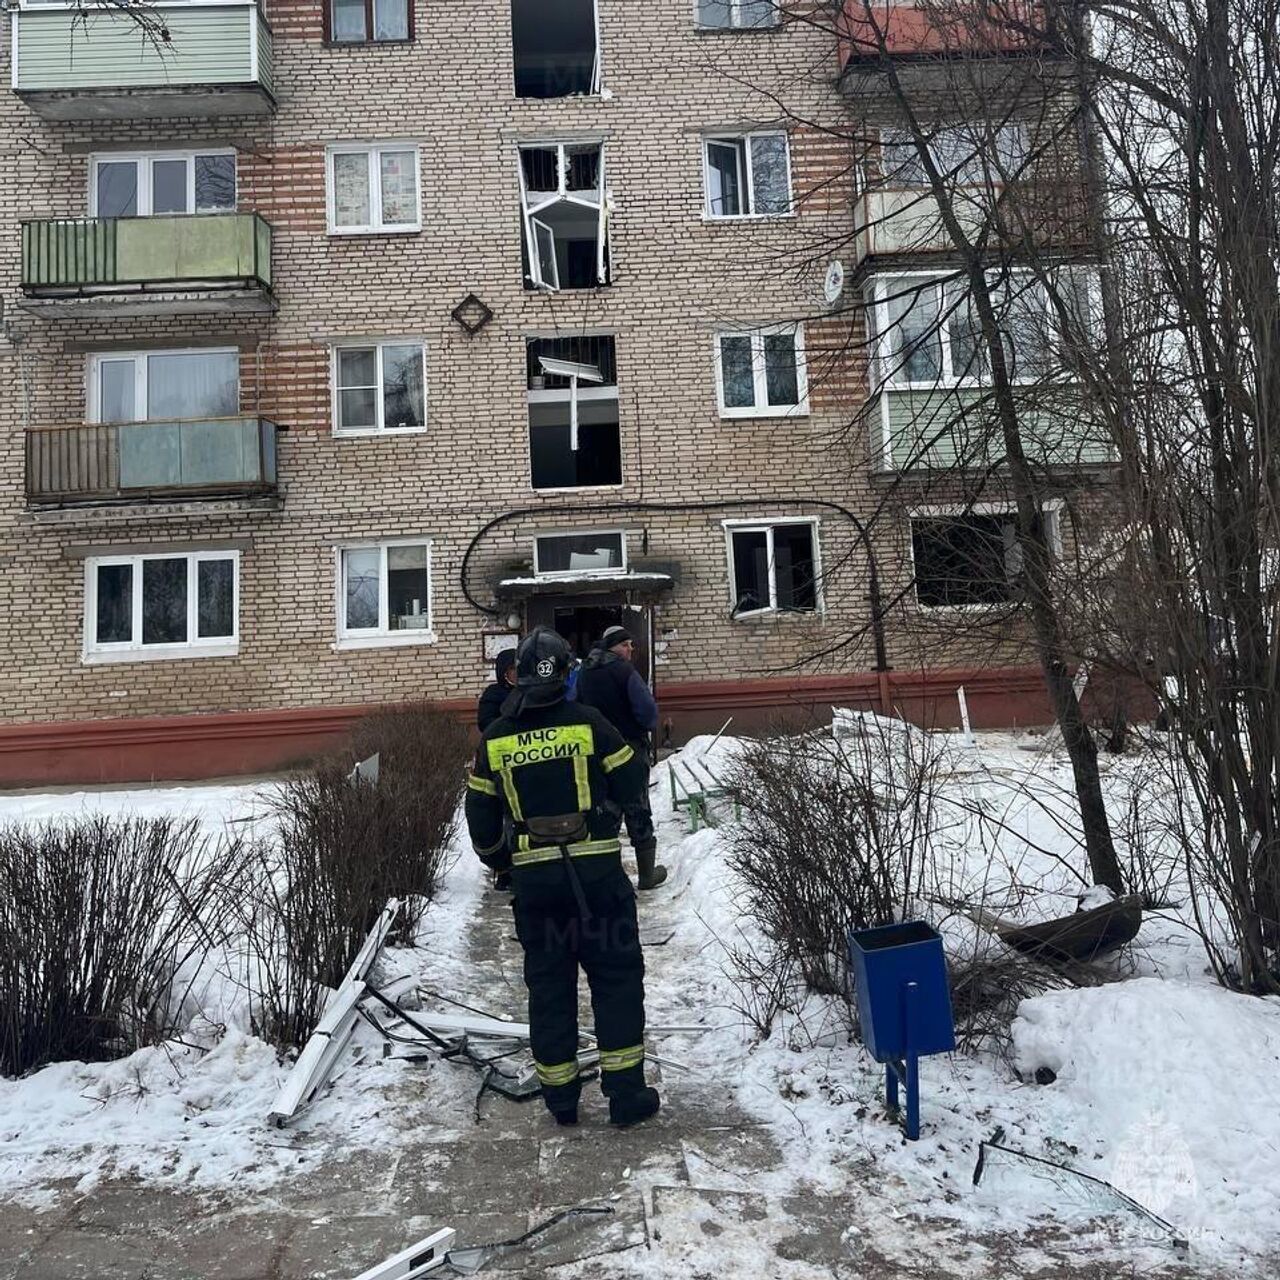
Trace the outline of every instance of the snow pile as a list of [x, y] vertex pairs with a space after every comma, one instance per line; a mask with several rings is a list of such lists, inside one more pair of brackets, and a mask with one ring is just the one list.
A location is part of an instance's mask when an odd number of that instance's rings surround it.
[[1045, 1066], [1058, 1077], [1048, 1088], [1058, 1106], [1066, 1106], [1064, 1131], [1098, 1146], [1103, 1161], [1084, 1171], [1103, 1178], [1173, 1223], [1196, 1245], [1232, 1244], [1252, 1250], [1275, 1246], [1280, 1217], [1280, 1110], [1276, 1106], [1276, 1082], [1280, 1075], [1280, 999], [1261, 1000], [1217, 989], [1148, 977], [1091, 989], [1053, 992], [1024, 1001], [1013, 1029], [1016, 1066], [1025, 1080]]

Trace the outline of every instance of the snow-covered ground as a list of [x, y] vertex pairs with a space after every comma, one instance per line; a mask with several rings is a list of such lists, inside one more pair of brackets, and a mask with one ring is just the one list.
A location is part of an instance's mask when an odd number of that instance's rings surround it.
[[[647, 1014], [655, 1026], [702, 1026], [702, 1033], [665, 1035], [658, 1049], [706, 1078], [731, 1080], [740, 1106], [768, 1124], [787, 1159], [751, 1181], [751, 1190], [772, 1195], [868, 1193], [911, 1213], [976, 1234], [1095, 1219], [1101, 1202], [1050, 1168], [994, 1159], [979, 1187], [971, 1180], [980, 1141], [1003, 1129], [1002, 1144], [1108, 1181], [1173, 1224], [1198, 1258], [1228, 1269], [1280, 1252], [1280, 1111], [1273, 1096], [1280, 1071], [1280, 1001], [1235, 996], [1215, 986], [1181, 907], [1148, 919], [1116, 980], [1097, 987], [1052, 991], [1023, 1001], [1013, 1028], [1012, 1062], [992, 1052], [930, 1058], [922, 1066], [922, 1138], [909, 1145], [884, 1114], [882, 1071], [849, 1036], [838, 1004], [814, 998], [760, 1043], [744, 1023], [727, 947], [762, 944], [741, 910], [741, 888], [727, 868], [721, 830], [687, 834], [684, 814], [673, 813], [662, 768], [653, 796], [672, 882], [655, 896], [676, 934], [650, 966]], [[217, 988], [182, 1044], [149, 1049], [112, 1064], [56, 1064], [19, 1081], [0, 1081], [0, 1185], [7, 1195], [38, 1199], [54, 1179], [78, 1177], [84, 1185], [122, 1173], [207, 1187], [265, 1188], [295, 1169], [296, 1152], [263, 1121], [285, 1071], [269, 1048], [249, 1035], [234, 987]], [[945, 780], [929, 883], [939, 898], [981, 894], [991, 909], [1024, 920], [1073, 909], [1084, 861], [1071, 830], [1069, 765], [1030, 737], [982, 733], [972, 742], [946, 739]], [[387, 1102], [409, 1077], [426, 1087], [443, 1115], [454, 1102], [468, 1108], [475, 1086], [453, 1067], [382, 1061], [370, 1032], [360, 1031], [367, 1054], [351, 1063], [315, 1112], [335, 1143], [348, 1149], [394, 1145], [404, 1126]], [[196, 814], [211, 829], [261, 814], [260, 784], [0, 797], [0, 820], [44, 820], [82, 811]], [[484, 1006], [467, 954], [468, 932], [485, 892], [478, 864], [461, 849], [424, 921], [424, 950], [395, 957], [431, 984]], [[1140, 764], [1127, 757], [1106, 761], [1106, 788], [1119, 813], [1127, 802]], [[938, 921], [953, 952], [973, 942], [975, 925], [944, 910]], [[1119, 1215], [1136, 1238], [1168, 1251], [1156, 1227], [1136, 1215]], [[738, 744], [722, 739], [707, 758], [717, 772], [728, 767]], [[704, 757], [709, 739], [687, 746], [685, 758]], [[1052, 1083], [1034, 1083], [1038, 1067], [1052, 1071]]]

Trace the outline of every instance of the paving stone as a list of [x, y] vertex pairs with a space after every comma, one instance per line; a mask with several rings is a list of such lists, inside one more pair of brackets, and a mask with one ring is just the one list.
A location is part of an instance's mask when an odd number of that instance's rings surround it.
[[88, 1232], [69, 1227], [59, 1231], [15, 1268], [15, 1280], [107, 1280], [161, 1280], [153, 1265], [159, 1241], [147, 1235], [128, 1234], [117, 1236], [100, 1232]]
[[767, 1129], [760, 1127], [722, 1127], [699, 1129], [682, 1139], [683, 1156], [688, 1181], [699, 1187], [749, 1190], [753, 1179], [761, 1172], [779, 1168], [783, 1162], [781, 1150]]
[[101, 1232], [116, 1235], [159, 1235], [171, 1229], [174, 1223], [189, 1215], [204, 1216], [217, 1212], [225, 1197], [203, 1199], [193, 1195], [131, 1181], [132, 1182], [102, 1184], [72, 1205], [69, 1217], [70, 1224], [86, 1232]]
[[682, 1146], [666, 1131], [641, 1125], [624, 1131], [602, 1125], [580, 1125], [575, 1129], [564, 1130], [541, 1143], [536, 1193], [538, 1207], [607, 1201], [611, 1195], [628, 1192], [637, 1186], [686, 1181]]
[[306, 1221], [296, 1216], [253, 1207], [239, 1213], [213, 1217], [191, 1216], [177, 1223], [158, 1243], [155, 1259], [156, 1276], [168, 1280], [274, 1280], [277, 1266], [293, 1233]]
[[38, 1211], [13, 1205], [0, 1204], [0, 1280], [8, 1280], [19, 1264], [40, 1247], [46, 1239], [63, 1225], [66, 1216], [63, 1212]]
[[426, 1145], [400, 1154], [385, 1202], [410, 1215], [439, 1211], [445, 1205], [463, 1206], [470, 1213], [510, 1213], [514, 1205], [519, 1211], [525, 1207], [525, 1188], [532, 1188], [537, 1176], [539, 1153], [536, 1138], [495, 1139], [479, 1133], [470, 1141]]
[[[597, 1258], [645, 1246], [647, 1242], [646, 1214], [642, 1194], [632, 1191], [607, 1205], [613, 1211], [607, 1215], [575, 1217], [556, 1225], [526, 1246], [493, 1264], [493, 1270], [532, 1275], [547, 1269]], [[582, 1207], [577, 1205], [544, 1208], [531, 1216], [529, 1230], [565, 1209]]]

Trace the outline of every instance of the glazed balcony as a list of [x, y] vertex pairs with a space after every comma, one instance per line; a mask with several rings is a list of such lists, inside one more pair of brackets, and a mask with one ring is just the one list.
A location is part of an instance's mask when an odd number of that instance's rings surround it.
[[12, 14], [12, 87], [37, 114], [52, 120], [145, 119], [265, 115], [274, 111], [272, 33], [257, 3], [229, 0], [225, 3], [159, 3], [126, 12], [52, 0], [23, 0]]
[[277, 427], [273, 422], [252, 415], [227, 418], [92, 424], [27, 429], [25, 437], [25, 477], [27, 501], [32, 507], [187, 499], [269, 497], [277, 492]]
[[26, 298], [24, 309], [52, 315], [170, 315], [215, 312], [257, 313], [275, 310], [271, 290], [272, 227], [257, 214], [220, 213], [124, 218], [29, 221], [22, 224], [22, 290]]

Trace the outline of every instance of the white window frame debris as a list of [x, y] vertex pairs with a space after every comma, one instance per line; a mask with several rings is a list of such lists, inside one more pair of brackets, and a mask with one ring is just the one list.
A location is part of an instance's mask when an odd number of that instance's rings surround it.
[[377, 1265], [361, 1273], [355, 1280], [415, 1280], [448, 1264], [448, 1254], [455, 1242], [456, 1232], [451, 1228], [442, 1228]]
[[[603, 140], [585, 139], [570, 141], [534, 141], [519, 143], [517, 150], [517, 166], [528, 270], [526, 277], [536, 291], [557, 292], [562, 288], [555, 251], [555, 232], [551, 225], [536, 215], [559, 204], [570, 204], [597, 212], [596, 252], [597, 256], [597, 286], [609, 285], [608, 228], [611, 199], [606, 176], [606, 146]], [[596, 191], [593, 199], [584, 191], [573, 191], [568, 188], [568, 149], [598, 146], [599, 154]], [[529, 190], [525, 175], [523, 152], [540, 150], [556, 151], [557, 189], [552, 192], [534, 192]], [[545, 264], [542, 253], [546, 236], [550, 238], [551, 254]]]

